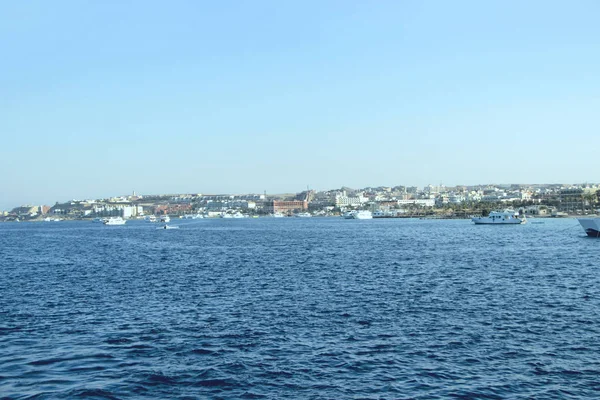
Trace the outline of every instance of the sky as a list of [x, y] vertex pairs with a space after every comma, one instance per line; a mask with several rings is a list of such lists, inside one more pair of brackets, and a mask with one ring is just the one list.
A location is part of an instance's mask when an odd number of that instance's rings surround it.
[[567, 183], [600, 181], [598, 173], [600, 98], [600, 1], [447, 1], [443, 0], [397, 1], [126, 1], [7, 1], [0, 0], [0, 211], [24, 204], [53, 204], [58, 201], [130, 194], [187, 193], [276, 193], [351, 187], [443, 184], [448, 186], [493, 183]]

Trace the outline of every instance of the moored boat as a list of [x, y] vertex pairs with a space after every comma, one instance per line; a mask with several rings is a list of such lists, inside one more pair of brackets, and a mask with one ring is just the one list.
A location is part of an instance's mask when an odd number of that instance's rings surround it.
[[350, 210], [352, 211], [345, 212], [342, 216], [343, 218], [348, 219], [373, 219], [373, 215], [371, 211], [367, 210]]
[[179, 218], [188, 219], [201, 219], [205, 217], [201, 214], [186, 214]]
[[372, 219], [373, 217], [371, 211], [367, 210], [358, 210], [354, 215], [354, 219]]
[[476, 224], [505, 224], [503, 225], [512, 224], [521, 224], [526, 222], [526, 219], [524, 217], [520, 217], [516, 211], [508, 209], [503, 210], [491, 211], [487, 217], [472, 217], [471, 220]]
[[358, 213], [357, 212], [356, 210], [351, 210], [343, 213], [342, 216], [345, 219], [354, 219], [354, 214]]

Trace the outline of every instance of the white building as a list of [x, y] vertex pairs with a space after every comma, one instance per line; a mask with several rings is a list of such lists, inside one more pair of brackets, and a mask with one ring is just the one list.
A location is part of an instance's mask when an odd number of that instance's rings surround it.
[[361, 193], [356, 197], [347, 197], [345, 190], [344, 192], [336, 194], [335, 199], [335, 203], [336, 207], [340, 207], [359, 206], [368, 202], [370, 200]]
[[418, 205], [426, 207], [434, 207], [435, 205], [435, 199], [410, 199], [406, 200], [397, 200], [398, 205], [410, 205], [410, 204], [414, 205]]
[[124, 218], [129, 218], [134, 217], [139, 215], [143, 215], [143, 207], [139, 205], [110, 204], [109, 204], [95, 206], [93, 209], [94, 214], [101, 216], [120, 216]]

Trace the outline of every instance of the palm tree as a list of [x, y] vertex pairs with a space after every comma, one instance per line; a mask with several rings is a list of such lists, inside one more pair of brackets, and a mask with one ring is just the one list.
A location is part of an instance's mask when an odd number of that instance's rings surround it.
[[598, 201], [598, 194], [597, 196], [598, 191], [594, 191], [596, 192], [588, 192], [583, 194], [582, 197], [583, 207], [585, 211], [585, 206], [586, 204], [590, 206], [590, 210], [593, 210]]

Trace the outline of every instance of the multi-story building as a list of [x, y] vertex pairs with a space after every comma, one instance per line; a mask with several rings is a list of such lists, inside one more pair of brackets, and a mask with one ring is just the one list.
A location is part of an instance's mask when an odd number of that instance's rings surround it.
[[357, 195], [359, 196], [351, 197], [347, 196], [345, 192], [339, 193], [335, 196], [335, 203], [336, 207], [358, 207], [370, 200], [361, 193]]
[[434, 207], [435, 205], [435, 199], [410, 199], [406, 200], [397, 200], [398, 205], [417, 205], [427, 207]]
[[264, 210], [268, 213], [273, 213], [277, 212], [284, 213], [292, 213], [304, 211], [308, 209], [308, 201], [304, 200], [293, 200], [291, 201], [275, 200], [265, 202]]
[[[125, 218], [130, 218], [138, 216], [143, 214], [143, 207], [139, 205], [123, 204], [104, 204], [100, 205], [97, 205], [92, 208], [92, 214], [103, 217], [112, 216], [119, 216]], [[85, 215], [89, 215], [91, 213], [85, 213]]]
[[560, 202], [559, 211], [572, 212], [576, 212], [576, 210], [582, 210], [584, 202], [583, 197], [584, 193], [584, 189], [578, 187], [574, 187], [570, 188], [561, 189], [559, 193], [560, 195]]

